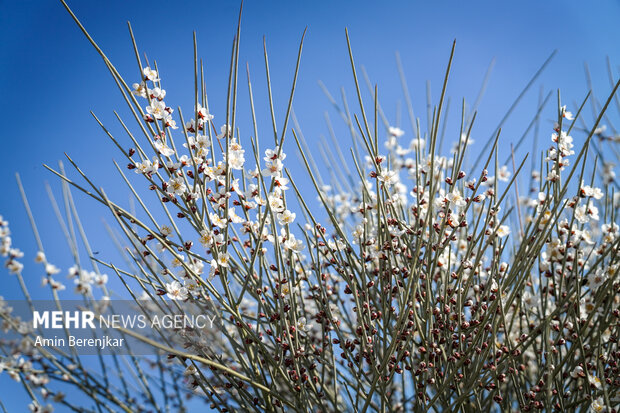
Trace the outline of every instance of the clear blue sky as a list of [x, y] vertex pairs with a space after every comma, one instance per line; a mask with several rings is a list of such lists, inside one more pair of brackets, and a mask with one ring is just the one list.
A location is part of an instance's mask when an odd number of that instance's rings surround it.
[[[519, 138], [534, 112], [541, 84], [547, 91], [561, 88], [564, 101], [571, 109], [573, 101], [580, 101], [587, 92], [583, 64], [589, 62], [596, 93], [602, 101], [610, 90], [605, 59], [609, 55], [617, 79], [620, 60], [620, 4], [617, 0], [583, 1], [456, 2], [361, 1], [318, 1], [310, 2], [245, 0], [242, 28], [241, 64], [250, 63], [258, 115], [262, 125], [262, 148], [271, 143], [262, 58], [262, 37], [266, 36], [270, 57], [275, 102], [281, 125], [301, 32], [308, 27], [294, 107], [307, 140], [328, 134], [322, 114], [328, 110], [346, 147], [349, 138], [316, 82], [321, 79], [335, 96], [343, 85], [354, 108], [354, 93], [343, 28], [348, 27], [357, 63], [365, 66], [374, 84], [378, 82], [382, 104], [391, 122], [395, 122], [396, 100], [403, 101], [393, 52], [400, 51], [416, 112], [425, 126], [425, 81], [432, 81], [433, 101], [437, 100], [452, 41], [458, 40], [449, 91], [454, 102], [450, 118], [456, 121], [462, 96], [473, 103], [489, 63], [496, 57], [496, 64], [472, 136], [485, 140], [527, 81], [554, 49], [559, 53], [506, 125], [503, 143]], [[42, 163], [55, 164], [67, 152], [113, 197], [127, 199], [127, 189], [117, 186], [112, 159], [122, 159], [88, 113], [92, 110], [121, 137], [112, 109], [123, 109], [123, 101], [104, 65], [57, 0], [0, 1], [0, 112], [3, 120], [0, 135], [2, 144], [0, 213], [11, 222], [14, 244], [28, 253], [26, 275], [37, 288], [41, 275], [31, 261], [36, 248], [18, 194], [13, 173], [21, 173], [50, 258], [65, 270], [70, 258], [65, 247], [55, 242], [60, 231], [48, 206], [44, 188], [45, 179], [58, 188], [58, 180], [43, 168]], [[131, 21], [141, 50], [157, 61], [168, 93], [166, 103], [191, 111], [193, 105], [192, 31], [197, 30], [200, 57], [204, 58], [210, 103], [218, 125], [223, 123], [229, 54], [239, 6], [237, 1], [102, 1], [80, 0], [69, 4], [130, 84], [138, 77], [125, 22]], [[75, 193], [91, 234], [101, 234], [101, 218], [108, 215], [92, 202]], [[239, 91], [241, 135], [250, 133], [244, 71]], [[0, 295], [18, 298], [17, 280], [1, 269]], [[10, 412], [19, 411], [27, 397], [19, 395], [3, 400]], [[458, 139], [458, 125], [454, 124], [447, 141]], [[112, 249], [101, 240], [92, 247], [105, 251]], [[0, 376], [0, 387], [4, 389], [9, 380], [5, 374]], [[292, 141], [285, 147], [294, 160]]]

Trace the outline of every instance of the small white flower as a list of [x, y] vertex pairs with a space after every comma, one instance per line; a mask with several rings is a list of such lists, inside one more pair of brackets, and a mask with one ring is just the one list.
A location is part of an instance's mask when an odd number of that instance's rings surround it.
[[284, 210], [284, 206], [283, 202], [281, 198], [275, 195], [270, 194], [268, 197], [268, 202], [271, 209], [275, 212], [279, 212]]
[[207, 229], [200, 231], [200, 236], [199, 241], [203, 246], [207, 248], [211, 246], [213, 242], [213, 232]]
[[9, 251], [9, 255], [13, 258], [22, 258], [24, 255], [22, 251], [17, 248], [10, 248]]
[[41, 263], [45, 262], [46, 258], [44, 252], [40, 251], [38, 251], [34, 259], [35, 263]]
[[263, 169], [261, 173], [264, 176], [278, 177], [281, 175], [281, 171], [283, 167], [283, 164], [280, 159], [274, 159], [274, 160], [266, 162], [266, 168]]
[[173, 120], [171, 116], [167, 114], [164, 117], [165, 126], [169, 127], [172, 129], [178, 129], [178, 127], [175, 120]]
[[570, 374], [571, 377], [576, 378], [585, 377], [584, 369], [580, 366], [576, 366]]
[[104, 286], [108, 281], [108, 275], [106, 274], [98, 274], [94, 276], [94, 283], [99, 286]]
[[186, 192], [187, 188], [184, 181], [182, 177], [179, 177], [175, 178], [171, 178], [168, 182], [168, 186], [169, 192], [170, 192], [176, 195], [182, 195]]
[[280, 289], [281, 294], [287, 296], [293, 293], [293, 294], [297, 292], [297, 288], [296, 287], [292, 287], [290, 282], [286, 282], [288, 283], [281, 284]]
[[289, 238], [285, 241], [283, 245], [285, 249], [290, 250], [295, 253], [300, 253], [304, 248], [304, 246], [302, 240], [297, 240], [293, 234], [290, 234]]
[[497, 236], [498, 236], [501, 238], [502, 238], [510, 234], [510, 228], [506, 225], [503, 225], [499, 226], [496, 232]]
[[48, 404], [44, 406], [36, 402], [31, 402], [28, 406], [30, 412], [35, 413], [53, 413], [54, 409], [52, 405]]
[[501, 181], [507, 182], [511, 174], [508, 170], [507, 165], [506, 167], [505, 165], [501, 167], [497, 174], [497, 179]]
[[603, 193], [601, 189], [597, 187], [586, 186], [582, 186], [580, 190], [580, 194], [584, 197], [592, 197], [597, 200], [602, 198], [604, 194]]
[[598, 397], [597, 399], [593, 401], [590, 407], [589, 411], [593, 413], [599, 413], [607, 411], [603, 397]]
[[300, 332], [304, 333], [310, 330], [310, 326], [307, 322], [307, 321], [306, 317], [299, 317], [297, 321], [297, 328]]
[[153, 162], [149, 161], [151, 160], [146, 159], [142, 162], [136, 162], [135, 165], [136, 169], [136, 173], [151, 174], [155, 172], [156, 172], [159, 167], [159, 162], [155, 156]]
[[209, 216], [212, 224], [222, 229], [226, 227], [228, 222], [225, 218], [219, 216], [218, 214], [214, 213], [210, 213]]
[[458, 207], [462, 207], [466, 206], [467, 203], [461, 194], [459, 190], [455, 188], [451, 193], [446, 196], [447, 199]]
[[461, 144], [465, 144], [467, 141], [467, 145], [471, 145], [476, 141], [470, 137], [470, 135], [468, 139], [468, 135], [466, 133], [462, 133], [460, 138], [460, 142]]
[[598, 127], [597, 127], [594, 132], [595, 135], [599, 135], [604, 133], [606, 131], [607, 127], [606, 125], [602, 125]]
[[220, 135], [219, 133], [216, 137], [219, 139], [221, 139], [225, 137], [230, 137], [230, 136], [232, 133], [230, 125], [222, 125], [220, 129]]
[[132, 85], [133, 89], [132, 94], [145, 98], [147, 97], [147, 93], [150, 93], [150, 89], [148, 89], [145, 83], [141, 82], [142, 83], [135, 83]]
[[5, 264], [11, 274], [17, 274], [21, 272], [23, 268], [23, 264], [19, 262], [14, 259], [9, 259]]
[[150, 105], [146, 107], [146, 109], [147, 113], [151, 115], [156, 119], [163, 119], [166, 113], [165, 108], [166, 110], [165, 102], [161, 101], [154, 99], [153, 101], [152, 99]]
[[296, 214], [288, 210], [283, 211], [285, 212], [279, 213], [277, 214], [277, 218], [280, 225], [284, 225], [291, 224], [294, 220], [296, 216]]
[[601, 389], [602, 387], [602, 383], [600, 379], [595, 375], [588, 374], [588, 380], [591, 385], [592, 385], [597, 389]]
[[346, 248], [346, 244], [342, 239], [338, 239], [334, 240], [329, 238], [328, 243], [328, 247], [333, 251], [344, 251]]
[[388, 129], [388, 134], [397, 138], [402, 136], [405, 132], [401, 129], [397, 127], [393, 127], [391, 125]]
[[387, 171], [382, 171], [378, 178], [380, 181], [384, 183], [384, 185], [388, 186], [388, 187], [395, 184], [399, 182], [399, 177], [396, 171], [386, 170]]
[[230, 255], [227, 253], [220, 253], [217, 259], [217, 262], [218, 266], [224, 267], [228, 267], [230, 259]]
[[198, 148], [208, 149], [211, 145], [211, 142], [208, 136], [200, 134], [196, 136], [195, 143]]
[[172, 259], [172, 266], [175, 267], [180, 267], [182, 266], [184, 261], [185, 261], [185, 256], [180, 255], [176, 256], [176, 254]]
[[572, 112], [566, 110], [566, 105], [565, 105], [561, 107], [561, 110], [562, 116], [568, 120], [573, 120], [574, 118]]
[[201, 275], [204, 271], [204, 263], [201, 261], [196, 261], [195, 263], [191, 264], [188, 266], [190, 270], [194, 273], [198, 275]]
[[178, 281], [174, 281], [171, 283], [167, 283], [166, 285], [167, 297], [173, 300], [186, 300], [188, 297], [188, 292], [187, 288], [183, 287]]
[[275, 177], [273, 180], [274, 185], [274, 189], [279, 192], [280, 191], [284, 191], [289, 189], [288, 185], [289, 181], [287, 178], [281, 177]]
[[595, 272], [591, 272], [588, 277], [588, 285], [589, 285], [591, 289], [595, 290], [597, 289], [606, 281], [607, 277], [605, 272], [601, 269], [597, 269]]
[[163, 155], [167, 157], [169, 157], [173, 155], [174, 154], [174, 150], [168, 147], [166, 143], [163, 143], [158, 140], [154, 142], [154, 145], [159, 152]]
[[49, 263], [45, 265], [45, 270], [48, 275], [52, 275], [56, 274], [60, 272], [60, 269], [54, 265]]
[[236, 170], [242, 170], [245, 162], [244, 154], [244, 150], [240, 150], [236, 151], [230, 151], [229, 154], [227, 161], [230, 168]]
[[237, 224], [242, 223], [245, 221], [244, 218], [236, 214], [235, 208], [229, 208], [228, 213], [228, 219], [233, 223]]
[[411, 150], [418, 151], [422, 151], [425, 147], [426, 143], [424, 139], [420, 138], [416, 138], [411, 140], [409, 147]]
[[265, 150], [265, 156], [263, 159], [267, 162], [278, 160], [282, 161], [286, 158], [286, 154], [284, 152], [280, 152], [278, 156], [279, 147], [274, 148], [276, 149], [269, 149]]
[[353, 232], [352, 233], [354, 240], [361, 240], [364, 235], [364, 229], [363, 225], [357, 225]]
[[166, 94], [166, 91], [157, 87], [156, 87], [149, 91], [150, 96], [152, 99], [163, 100]]
[[[184, 124], [185, 128], [188, 132], [192, 132], [192, 133], [196, 131], [196, 124], [194, 119], [192, 119], [188, 121]], [[202, 123], [199, 127], [200, 130], [202, 127]]]
[[49, 279], [49, 283], [52, 288], [53, 289], [59, 291], [65, 290], [66, 288], [66, 286], [62, 283], [58, 281], [57, 281], [50, 277]]
[[91, 294], [92, 290], [92, 279], [91, 274], [85, 271], [82, 271], [79, 277], [74, 279], [75, 288], [75, 292], [86, 296]]
[[202, 107], [200, 103], [198, 103], [197, 108], [197, 114], [199, 119], [204, 122], [209, 121], [213, 119], [213, 115], [209, 114], [206, 108]]
[[527, 291], [523, 294], [522, 298], [522, 302], [526, 310], [531, 311], [539, 307], [540, 301], [540, 297], [537, 295], [533, 294], [528, 291]]
[[590, 219], [595, 221], [599, 220], [599, 212], [597, 207], [590, 202], [586, 205], [579, 206], [575, 211], [575, 217], [579, 222], [583, 224], [587, 223]]
[[149, 80], [154, 82], [159, 81], [158, 75], [157, 71], [153, 70], [149, 67], [145, 67], [143, 70], [143, 74], [145, 78]]
[[214, 279], [216, 274], [218, 271], [218, 265], [216, 260], [214, 258], [210, 263], [210, 267], [209, 274], [208, 278], [210, 281]]

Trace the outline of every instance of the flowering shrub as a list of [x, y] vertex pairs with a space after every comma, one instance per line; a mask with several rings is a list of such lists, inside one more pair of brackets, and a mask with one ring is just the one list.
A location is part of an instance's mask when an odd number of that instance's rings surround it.
[[[558, 103], [556, 122], [525, 196], [519, 196], [516, 177], [523, 174], [525, 162], [502, 165], [497, 155], [500, 130], [489, 141], [488, 151], [469, 167], [466, 156], [475, 119], [464, 119], [449, 157], [439, 154], [444, 96], [449, 72], [427, 133], [413, 117], [410, 132], [388, 124], [381, 128], [376, 89], [374, 111], [365, 110], [352, 53], [350, 57], [360, 105], [358, 114], [341, 111], [356, 144], [349, 165], [343, 161], [343, 179], [331, 186], [323, 185], [301, 135], [288, 129], [299, 59], [282, 128], [278, 130], [272, 105], [274, 145], [260, 150], [251, 85], [248, 78], [253, 134], [241, 135], [237, 129], [238, 41], [232, 53], [226, 115], [211, 115], [202, 78], [197, 67], [194, 109], [188, 116], [166, 104], [165, 75], [136, 55], [142, 75], [130, 87], [81, 26], [101, 55], [134, 116], [141, 138], [122, 123], [129, 138], [122, 141], [100, 126], [126, 158], [126, 173], [116, 165], [143, 212], [134, 214], [115, 203], [69, 158], [84, 183], [75, 182], [62, 170], [54, 171], [65, 183], [64, 197], [70, 210], [66, 220], [59, 214], [63, 228], [77, 226], [81, 239], [66, 231], [73, 253], [82, 242], [90, 254], [90, 262], [77, 262], [68, 272], [88, 307], [97, 308], [109, 302], [108, 274], [119, 277], [131, 298], [152, 303], [216, 303], [224, 328], [219, 336], [192, 330], [180, 331], [184, 352], [143, 337], [161, 356], [128, 358], [121, 368], [120, 357], [111, 356], [116, 368], [87, 369], [78, 355], [55, 353], [52, 348], [34, 347], [30, 324], [13, 316], [6, 303], [0, 306], [4, 329], [17, 331], [22, 339], [3, 344], [2, 369], [21, 383], [32, 398], [31, 411], [52, 411], [52, 401], [77, 411], [144, 411], [185, 409], [187, 396], [202, 398], [218, 411], [491, 411], [509, 410], [616, 411], [620, 403], [618, 330], [620, 311], [618, 188], [612, 162], [599, 151], [594, 168], [587, 168], [594, 140], [617, 151], [618, 136], [609, 135], [601, 121], [618, 83], [594, 123], [587, 126], [581, 114], [588, 97], [574, 114]], [[126, 239], [126, 269], [93, 256], [68, 188], [75, 187], [108, 208]], [[290, 160], [282, 147], [293, 139], [320, 201], [318, 208], [299, 188], [285, 166]], [[7, 221], [1, 221], [2, 251], [9, 273], [16, 274], [28, 298], [21, 252], [12, 245]], [[65, 285], [54, 277], [60, 270], [48, 261], [32, 220], [39, 247], [34, 261], [44, 266], [44, 284], [57, 302]], [[56, 388], [62, 380], [92, 399], [93, 409], [84, 408]], [[575, 148], [571, 135], [584, 130], [584, 145]], [[137, 380], [128, 391], [129, 374]], [[162, 206], [163, 218], [151, 211]]]

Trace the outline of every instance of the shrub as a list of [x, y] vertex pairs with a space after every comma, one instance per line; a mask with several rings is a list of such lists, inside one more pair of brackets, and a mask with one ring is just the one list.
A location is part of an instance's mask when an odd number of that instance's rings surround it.
[[[376, 87], [372, 110], [364, 107], [350, 43], [349, 49], [359, 106], [355, 114], [339, 109], [355, 143], [348, 157], [336, 146], [333, 156], [342, 162], [332, 186], [325, 186], [302, 136], [295, 129], [288, 131], [302, 48], [301, 43], [289, 100], [281, 128], [277, 128], [271, 99], [273, 145], [263, 151], [259, 146], [251, 83], [247, 81], [253, 128], [249, 136], [238, 133], [237, 120], [239, 42], [233, 44], [224, 124], [218, 129], [211, 114], [195, 48], [195, 98], [190, 116], [165, 104], [164, 74], [142, 60], [133, 41], [142, 78], [130, 87], [71, 12], [108, 67], [135, 120], [137, 134], [119, 117], [129, 139], [119, 140], [95, 118], [126, 159], [126, 170], [116, 165], [142, 211], [133, 213], [113, 201], [69, 158], [83, 183], [71, 179], [65, 171], [50, 169], [63, 180], [69, 213], [61, 225], [76, 227], [81, 236], [67, 235], [77, 263], [70, 273], [86, 307], [101, 311], [102, 304], [110, 305], [106, 272], [118, 277], [127, 289], [126, 297], [169, 313], [176, 304], [191, 303], [198, 314], [214, 302], [223, 327], [217, 334], [193, 329], [178, 331], [180, 348], [124, 330], [160, 352], [154, 357], [129, 356], [127, 365], [120, 366], [121, 355], [101, 356], [102, 370], [84, 366], [81, 356], [33, 346], [35, 333], [28, 323], [13, 316], [5, 302], [0, 313], [6, 329], [19, 333], [20, 340], [4, 343], [3, 369], [20, 381], [33, 400], [32, 411], [46, 411], [50, 400], [80, 412], [84, 407], [57, 389], [57, 381], [69, 382], [97, 407], [89, 410], [158, 411], [170, 406], [184, 411], [187, 395], [204, 399], [217, 411], [391, 411], [610, 410], [620, 403], [618, 324], [620, 318], [619, 243], [617, 182], [611, 161], [594, 144], [615, 146], [619, 138], [608, 134], [600, 122], [618, 87], [618, 83], [591, 125], [581, 115], [590, 93], [573, 116], [558, 99], [556, 121], [539, 164], [519, 196], [516, 178], [527, 169], [525, 159], [519, 164], [498, 160], [499, 128], [473, 163], [465, 158], [475, 118], [462, 115], [459, 139], [448, 156], [440, 155], [445, 97], [452, 57], [449, 62], [440, 99], [425, 133], [414, 117], [408, 143], [401, 129], [382, 122]], [[90, 249], [68, 187], [75, 188], [107, 207], [125, 238], [126, 267], [97, 258]], [[23, 254], [12, 246], [7, 221], [1, 221], [2, 251], [8, 270], [19, 278], [27, 299], [29, 295], [20, 260]], [[47, 260], [22, 188], [39, 247], [35, 260], [45, 266], [45, 283], [61, 309], [59, 293], [65, 286], [53, 277], [59, 270]], [[301, 177], [290, 176], [283, 144], [293, 139], [308, 173]], [[310, 179], [320, 203], [298, 189], [299, 179]], [[76, 250], [80, 242], [88, 248], [90, 262], [78, 262]], [[573, 147], [572, 132], [586, 135], [582, 148]], [[593, 148], [597, 150], [594, 168], [586, 167]], [[129, 391], [128, 376], [135, 377], [139, 385]], [[104, 368], [110, 359], [117, 368]]]

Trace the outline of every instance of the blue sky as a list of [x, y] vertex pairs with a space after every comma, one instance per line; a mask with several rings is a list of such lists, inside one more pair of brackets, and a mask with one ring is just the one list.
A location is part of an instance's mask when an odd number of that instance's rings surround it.
[[[348, 60], [344, 30], [348, 26], [357, 64], [365, 66], [373, 83], [378, 83], [381, 102], [391, 123], [396, 123], [396, 101], [403, 101], [393, 52], [400, 51], [415, 109], [425, 127], [426, 80], [430, 80], [433, 99], [436, 103], [453, 39], [458, 40], [449, 88], [452, 104], [447, 142], [457, 139], [460, 100], [474, 102], [489, 62], [497, 59], [472, 135], [480, 142], [489, 136], [516, 96], [545, 59], [557, 48], [558, 54], [506, 124], [502, 141], [504, 149], [521, 135], [533, 115], [541, 85], [546, 93], [561, 88], [563, 100], [571, 108], [587, 94], [583, 62], [589, 63], [595, 94], [603, 101], [610, 89], [605, 60], [609, 57], [617, 79], [620, 60], [619, 1], [607, 0], [592, 2], [564, 1], [477, 2], [333, 1], [296, 2], [246, 0], [242, 19], [241, 62], [250, 66], [264, 149], [271, 141], [262, 56], [262, 36], [267, 38], [276, 109], [280, 125], [285, 111], [299, 40], [304, 28], [308, 27], [294, 108], [305, 136], [311, 142], [328, 133], [322, 114], [328, 110], [345, 150], [350, 138], [316, 82], [321, 79], [335, 97], [344, 86], [353, 109], [355, 93]], [[0, 0], [0, 110], [4, 120], [0, 133], [2, 145], [0, 214], [11, 222], [14, 244], [28, 253], [24, 261], [34, 272], [25, 272], [37, 289], [40, 277], [30, 260], [36, 249], [17, 190], [13, 173], [21, 173], [49, 255], [56, 264], [66, 269], [70, 258], [67, 249], [55, 241], [61, 232], [47, 203], [44, 181], [58, 188], [58, 180], [41, 166], [45, 163], [53, 165], [68, 152], [111, 197], [127, 199], [127, 189], [118, 185], [111, 159], [122, 159], [89, 114], [92, 109], [118, 136], [122, 135], [111, 111], [123, 108], [123, 100], [101, 61], [58, 1], [26, 0], [11, 2]], [[71, 7], [130, 84], [138, 74], [125, 22], [131, 21], [140, 48], [151, 60], [156, 59], [168, 94], [165, 102], [188, 113], [193, 107], [192, 31], [196, 29], [200, 55], [205, 61], [209, 98], [216, 124], [223, 124], [229, 54], [239, 6], [237, 1], [82, 1], [70, 2]], [[75, 193], [88, 232], [102, 240], [101, 219], [108, 216], [90, 200]], [[239, 124], [242, 134], [250, 134], [245, 72], [241, 71]], [[1, 269], [0, 296], [18, 298], [17, 280]], [[17, 396], [3, 401], [10, 411], [19, 411], [27, 397]], [[94, 242], [93, 248], [107, 251], [112, 249], [105, 240]], [[551, 119], [554, 96], [543, 120]], [[294, 146], [291, 140], [284, 147], [293, 157]], [[9, 382], [6, 375], [0, 375], [0, 388]], [[403, 105], [403, 124], [408, 126]]]

